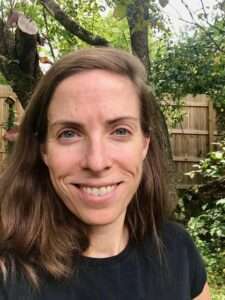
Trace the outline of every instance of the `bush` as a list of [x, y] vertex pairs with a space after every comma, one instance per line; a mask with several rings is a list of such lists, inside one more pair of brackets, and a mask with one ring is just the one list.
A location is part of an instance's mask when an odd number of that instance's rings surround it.
[[221, 286], [225, 285], [225, 220], [225, 199], [221, 199], [209, 205], [207, 204], [202, 207], [202, 212], [199, 216], [191, 218], [188, 223], [188, 229], [194, 239], [196, 244], [204, 258], [206, 265], [208, 273], [210, 283], [217, 286]]
[[[187, 223], [187, 227], [202, 255], [205, 261], [208, 273], [209, 282], [212, 287], [212, 296], [217, 289], [218, 294], [220, 290], [224, 292], [225, 288], [225, 199], [213, 199], [213, 195], [211, 200], [201, 206], [201, 208], [197, 215], [191, 217]], [[205, 182], [211, 181], [225, 177], [225, 139], [218, 143], [217, 144], [217, 151], [210, 152], [206, 158], [200, 161], [193, 171], [188, 173], [189, 176], [194, 176], [199, 175], [203, 178]], [[213, 299], [217, 300], [221, 300], [225, 298], [222, 298], [222, 294], [215, 295]], [[188, 212], [183, 209], [182, 213], [187, 216], [189, 212]], [[185, 201], [185, 194], [183, 197], [183, 201]]]
[[225, 139], [217, 143], [214, 144], [217, 145], [218, 150], [216, 151], [210, 152], [207, 157], [207, 158], [201, 160], [199, 164], [194, 165], [194, 170], [186, 174], [187, 175], [188, 175], [192, 178], [198, 174], [206, 181], [216, 179], [225, 176]]

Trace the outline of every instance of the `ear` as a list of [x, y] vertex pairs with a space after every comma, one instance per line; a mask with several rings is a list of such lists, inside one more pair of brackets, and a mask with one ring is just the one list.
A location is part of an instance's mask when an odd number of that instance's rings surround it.
[[46, 149], [46, 144], [41, 144], [40, 146], [40, 150], [42, 159], [46, 165], [47, 167], [48, 165], [48, 155]]
[[142, 154], [143, 160], [145, 159], [149, 148], [150, 142], [150, 137], [144, 136], [143, 139], [143, 149]]

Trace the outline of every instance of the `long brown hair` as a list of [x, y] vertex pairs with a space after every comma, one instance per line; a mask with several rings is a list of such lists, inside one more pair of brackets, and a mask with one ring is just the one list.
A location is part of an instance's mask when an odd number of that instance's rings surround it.
[[20, 133], [7, 167], [0, 177], [0, 268], [5, 278], [10, 269], [21, 268], [33, 284], [38, 285], [38, 277], [39, 271], [45, 271], [57, 279], [68, 277], [73, 272], [74, 258], [86, 250], [89, 244], [88, 231], [88, 226], [84, 224], [67, 209], [56, 193], [50, 181], [48, 170], [41, 157], [40, 147], [45, 141], [47, 129], [47, 114], [50, 101], [57, 86], [67, 77], [87, 70], [100, 69], [109, 71], [126, 76], [132, 81], [136, 88], [140, 99], [141, 125], [144, 135], [150, 136], [151, 141], [147, 156], [144, 162], [142, 179], [140, 185], [127, 210], [126, 221], [130, 234], [130, 240], [141, 240], [147, 232], [153, 234], [154, 239], [159, 245], [159, 227], [164, 217], [167, 205], [167, 195], [164, 182], [165, 175], [162, 163], [162, 155], [153, 131], [151, 129], [151, 104], [154, 98], [147, 84], [146, 72], [141, 62], [134, 56], [121, 50], [110, 48], [89, 48], [74, 52], [64, 57], [55, 64], [40, 81], [34, 93], [26, 112], [20, 128]]

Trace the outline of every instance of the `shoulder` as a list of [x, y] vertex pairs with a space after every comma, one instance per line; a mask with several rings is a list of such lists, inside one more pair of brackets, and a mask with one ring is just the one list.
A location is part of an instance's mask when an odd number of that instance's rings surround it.
[[189, 283], [191, 288], [191, 294], [193, 298], [200, 294], [207, 280], [206, 272], [203, 260], [200, 253], [195, 244], [192, 238], [185, 228], [181, 225], [177, 223], [173, 222], [165, 222], [161, 228], [161, 236], [163, 245], [163, 249], [165, 249], [165, 253], [171, 267], [175, 272], [180, 272], [180, 270], [183, 270], [189, 279]]
[[[194, 248], [194, 251], [197, 251], [193, 241], [190, 235], [184, 227], [184, 226], [176, 222], [170, 221], [164, 221], [159, 228], [158, 232], [160, 239], [161, 248], [168, 253], [170, 252], [175, 253], [180, 253], [183, 251], [192, 251], [192, 248]], [[142, 245], [149, 255], [149, 253], [155, 254], [158, 253], [158, 249], [155, 241], [153, 237], [153, 233], [151, 236], [151, 234], [146, 236]]]
[[172, 251], [175, 253], [180, 254], [183, 252], [187, 255], [190, 260], [192, 256], [196, 256], [196, 259], [201, 260], [200, 254], [191, 236], [185, 228], [184, 226], [178, 223], [170, 221], [168, 221], [163, 223], [160, 229], [160, 234], [163, 246], [164, 246], [165, 250]]
[[183, 238], [187, 237], [188, 234], [187, 231], [183, 225], [174, 221], [164, 221], [161, 226], [160, 228], [160, 232], [164, 235], [170, 235], [171, 233], [175, 235], [175, 237], [179, 238]]
[[141, 268], [155, 281], [162, 282], [158, 290], [164, 291], [165, 295], [168, 299], [183, 299], [189, 296], [191, 297], [187, 299], [193, 299], [201, 293], [207, 280], [205, 267], [199, 251], [196, 246], [191, 236], [183, 226], [175, 222], [169, 222], [169, 221], [162, 224], [159, 231], [160, 237], [160, 252], [157, 248], [152, 235], [147, 235], [142, 244], [139, 256], [143, 263]]
[[[175, 295], [189, 295], [191, 299], [197, 297], [202, 291], [207, 279], [204, 263], [200, 254], [191, 236], [183, 226], [175, 222], [166, 221], [162, 224], [159, 231], [161, 244], [161, 252], [158, 251], [153, 240], [152, 236], [147, 236], [142, 245], [143, 254], [148, 260], [145, 259], [145, 262], [149, 261], [155, 268], [155, 276], [161, 272], [166, 278], [166, 284], [172, 282], [170, 289], [174, 290]], [[164, 274], [170, 274], [167, 276]], [[178, 289], [181, 293], [179, 294]]]
[[182, 263], [180, 259], [183, 258], [183, 262], [187, 262], [190, 267], [198, 267], [204, 268], [204, 264], [199, 251], [196, 246], [192, 238], [183, 225], [179, 224], [175, 222], [168, 222], [163, 223], [160, 230], [160, 234], [163, 248], [168, 255], [172, 258], [174, 263], [178, 263], [179, 265]]
[[188, 246], [193, 243], [193, 241], [190, 235], [187, 231], [184, 226], [176, 222], [171, 221], [167, 221], [163, 223], [160, 228], [160, 234], [163, 241], [165, 243], [169, 245], [171, 243], [182, 243]]

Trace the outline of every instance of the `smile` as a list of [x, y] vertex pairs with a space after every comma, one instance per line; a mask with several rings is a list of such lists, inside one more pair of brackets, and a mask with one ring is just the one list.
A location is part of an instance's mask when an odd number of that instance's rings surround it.
[[111, 185], [99, 187], [94, 187], [82, 186], [80, 187], [85, 193], [96, 196], [102, 196], [107, 194], [113, 191], [117, 185], [115, 184], [113, 185]]

